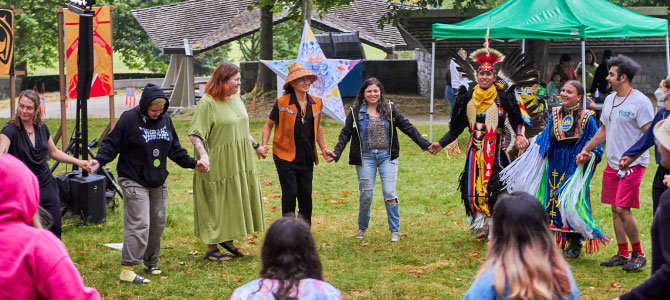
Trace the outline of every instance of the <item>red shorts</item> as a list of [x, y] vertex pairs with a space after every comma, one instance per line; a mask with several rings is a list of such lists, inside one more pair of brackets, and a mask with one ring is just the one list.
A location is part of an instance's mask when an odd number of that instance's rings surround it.
[[639, 209], [639, 195], [640, 185], [645, 173], [646, 168], [640, 165], [632, 167], [633, 172], [622, 179], [617, 176], [618, 170], [615, 170], [608, 165], [607, 165], [603, 173], [601, 200], [602, 203], [608, 204], [619, 207], [632, 208]]

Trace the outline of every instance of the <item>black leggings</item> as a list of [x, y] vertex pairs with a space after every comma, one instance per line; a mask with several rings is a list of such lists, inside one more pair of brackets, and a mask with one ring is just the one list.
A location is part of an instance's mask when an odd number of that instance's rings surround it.
[[670, 174], [670, 170], [665, 168], [658, 164], [658, 168], [655, 174], [652, 186], [653, 211], [654, 215], [658, 206], [661, 195], [668, 187], [663, 183], [664, 176]]
[[45, 228], [52, 232], [56, 237], [61, 238], [62, 223], [61, 218], [61, 211], [59, 189], [56, 181], [52, 177], [49, 182], [46, 186], [40, 188], [40, 206], [48, 212], [50, 216], [50, 225], [47, 229], [46, 227], [47, 224], [42, 224]]
[[302, 166], [298, 166], [286, 161], [279, 161], [275, 160], [275, 164], [277, 169], [282, 192], [282, 216], [288, 213], [295, 216], [296, 198], [298, 203], [298, 214], [311, 226], [312, 204], [312, 191], [313, 165]]

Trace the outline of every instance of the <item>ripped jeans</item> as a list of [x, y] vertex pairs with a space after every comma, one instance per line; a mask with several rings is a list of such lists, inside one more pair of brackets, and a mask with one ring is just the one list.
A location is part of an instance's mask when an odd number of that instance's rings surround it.
[[398, 166], [398, 159], [390, 160], [390, 154], [389, 150], [371, 150], [362, 153], [362, 165], [356, 167], [358, 177], [360, 194], [359, 201], [358, 226], [360, 230], [367, 230], [370, 217], [372, 200], [373, 200], [377, 169], [379, 171], [382, 187], [382, 191], [385, 202], [389, 227], [391, 232], [395, 232], [399, 231], [399, 203], [397, 199], [396, 186]]

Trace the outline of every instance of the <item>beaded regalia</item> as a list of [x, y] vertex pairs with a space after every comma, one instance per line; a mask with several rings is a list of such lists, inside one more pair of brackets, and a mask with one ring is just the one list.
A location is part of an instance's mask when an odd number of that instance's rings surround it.
[[598, 129], [593, 111], [583, 109], [578, 105], [570, 108], [558, 107], [552, 108], [548, 124], [544, 131], [534, 139], [526, 152], [501, 172], [500, 176], [507, 191], [525, 191], [536, 197], [544, 206], [550, 221], [550, 229], [554, 232], [557, 243], [569, 256], [578, 257], [584, 242], [587, 253], [592, 253], [599, 249], [599, 244], [605, 244], [610, 240], [599, 230], [598, 223], [591, 215], [590, 194], [590, 181], [596, 166], [604, 153], [600, 146], [594, 149], [591, 161], [583, 166], [576, 166], [576, 157], [587, 143], [592, 139]]
[[523, 105], [516, 99], [515, 88], [532, 85], [537, 81], [538, 73], [532, 63], [520, 50], [516, 50], [506, 57], [496, 49], [484, 48], [473, 52], [470, 56], [471, 60], [479, 64], [476, 70], [474, 66], [454, 53], [451, 54], [458, 65], [457, 69], [470, 79], [476, 80], [475, 72], [493, 72], [496, 76], [495, 83], [489, 87], [483, 88], [478, 84], [468, 92], [464, 86], [458, 93], [450, 125], [450, 130], [440, 141], [441, 147], [450, 144], [467, 128], [471, 134], [466, 146], [466, 157], [465, 166], [459, 180], [459, 187], [464, 204], [469, 226], [469, 232], [478, 237], [487, 237], [489, 229], [491, 210], [500, 190], [498, 173], [510, 162], [503, 147], [506, 124], [513, 129], [516, 135], [524, 135], [525, 126], [529, 120], [528, 115]]

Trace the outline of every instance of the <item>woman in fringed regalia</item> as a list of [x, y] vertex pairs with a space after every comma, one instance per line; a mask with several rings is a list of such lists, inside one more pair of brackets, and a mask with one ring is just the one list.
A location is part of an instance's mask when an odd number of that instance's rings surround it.
[[544, 131], [533, 140], [527, 151], [500, 173], [500, 177], [508, 191], [524, 191], [534, 195], [544, 206], [550, 222], [550, 229], [554, 232], [557, 242], [567, 257], [576, 258], [580, 255], [584, 243], [587, 252], [592, 253], [598, 249], [600, 243], [606, 244], [609, 240], [599, 229], [591, 214], [590, 195], [589, 185], [596, 165], [600, 160], [603, 152], [600, 146], [593, 150], [593, 157], [587, 166], [576, 166], [576, 157], [584, 146], [589, 142], [598, 130], [594, 112], [583, 108], [579, 103], [583, 95], [583, 87], [578, 81], [572, 80], [565, 84], [561, 93], [562, 106], [552, 108], [548, 124]]
[[530, 120], [524, 107], [515, 97], [515, 88], [532, 85], [536, 82], [538, 74], [533, 64], [520, 50], [516, 50], [506, 57], [496, 50], [486, 47], [473, 52], [469, 57], [480, 65], [476, 70], [471, 64], [457, 55], [451, 54], [459, 66], [457, 69], [472, 79], [476, 79], [478, 84], [469, 92], [462, 87], [457, 98], [448, 133], [439, 141], [431, 144], [431, 153], [434, 154], [457, 139], [464, 129], [468, 128], [471, 135], [466, 147], [466, 161], [464, 170], [460, 178], [459, 187], [468, 218], [469, 232], [479, 239], [487, 238], [489, 231], [491, 211], [495, 200], [501, 189], [497, 174], [510, 162], [503, 146], [505, 131], [505, 122], [509, 123], [516, 133], [514, 143], [520, 149], [524, 149], [529, 145], [524, 135], [525, 125]]

